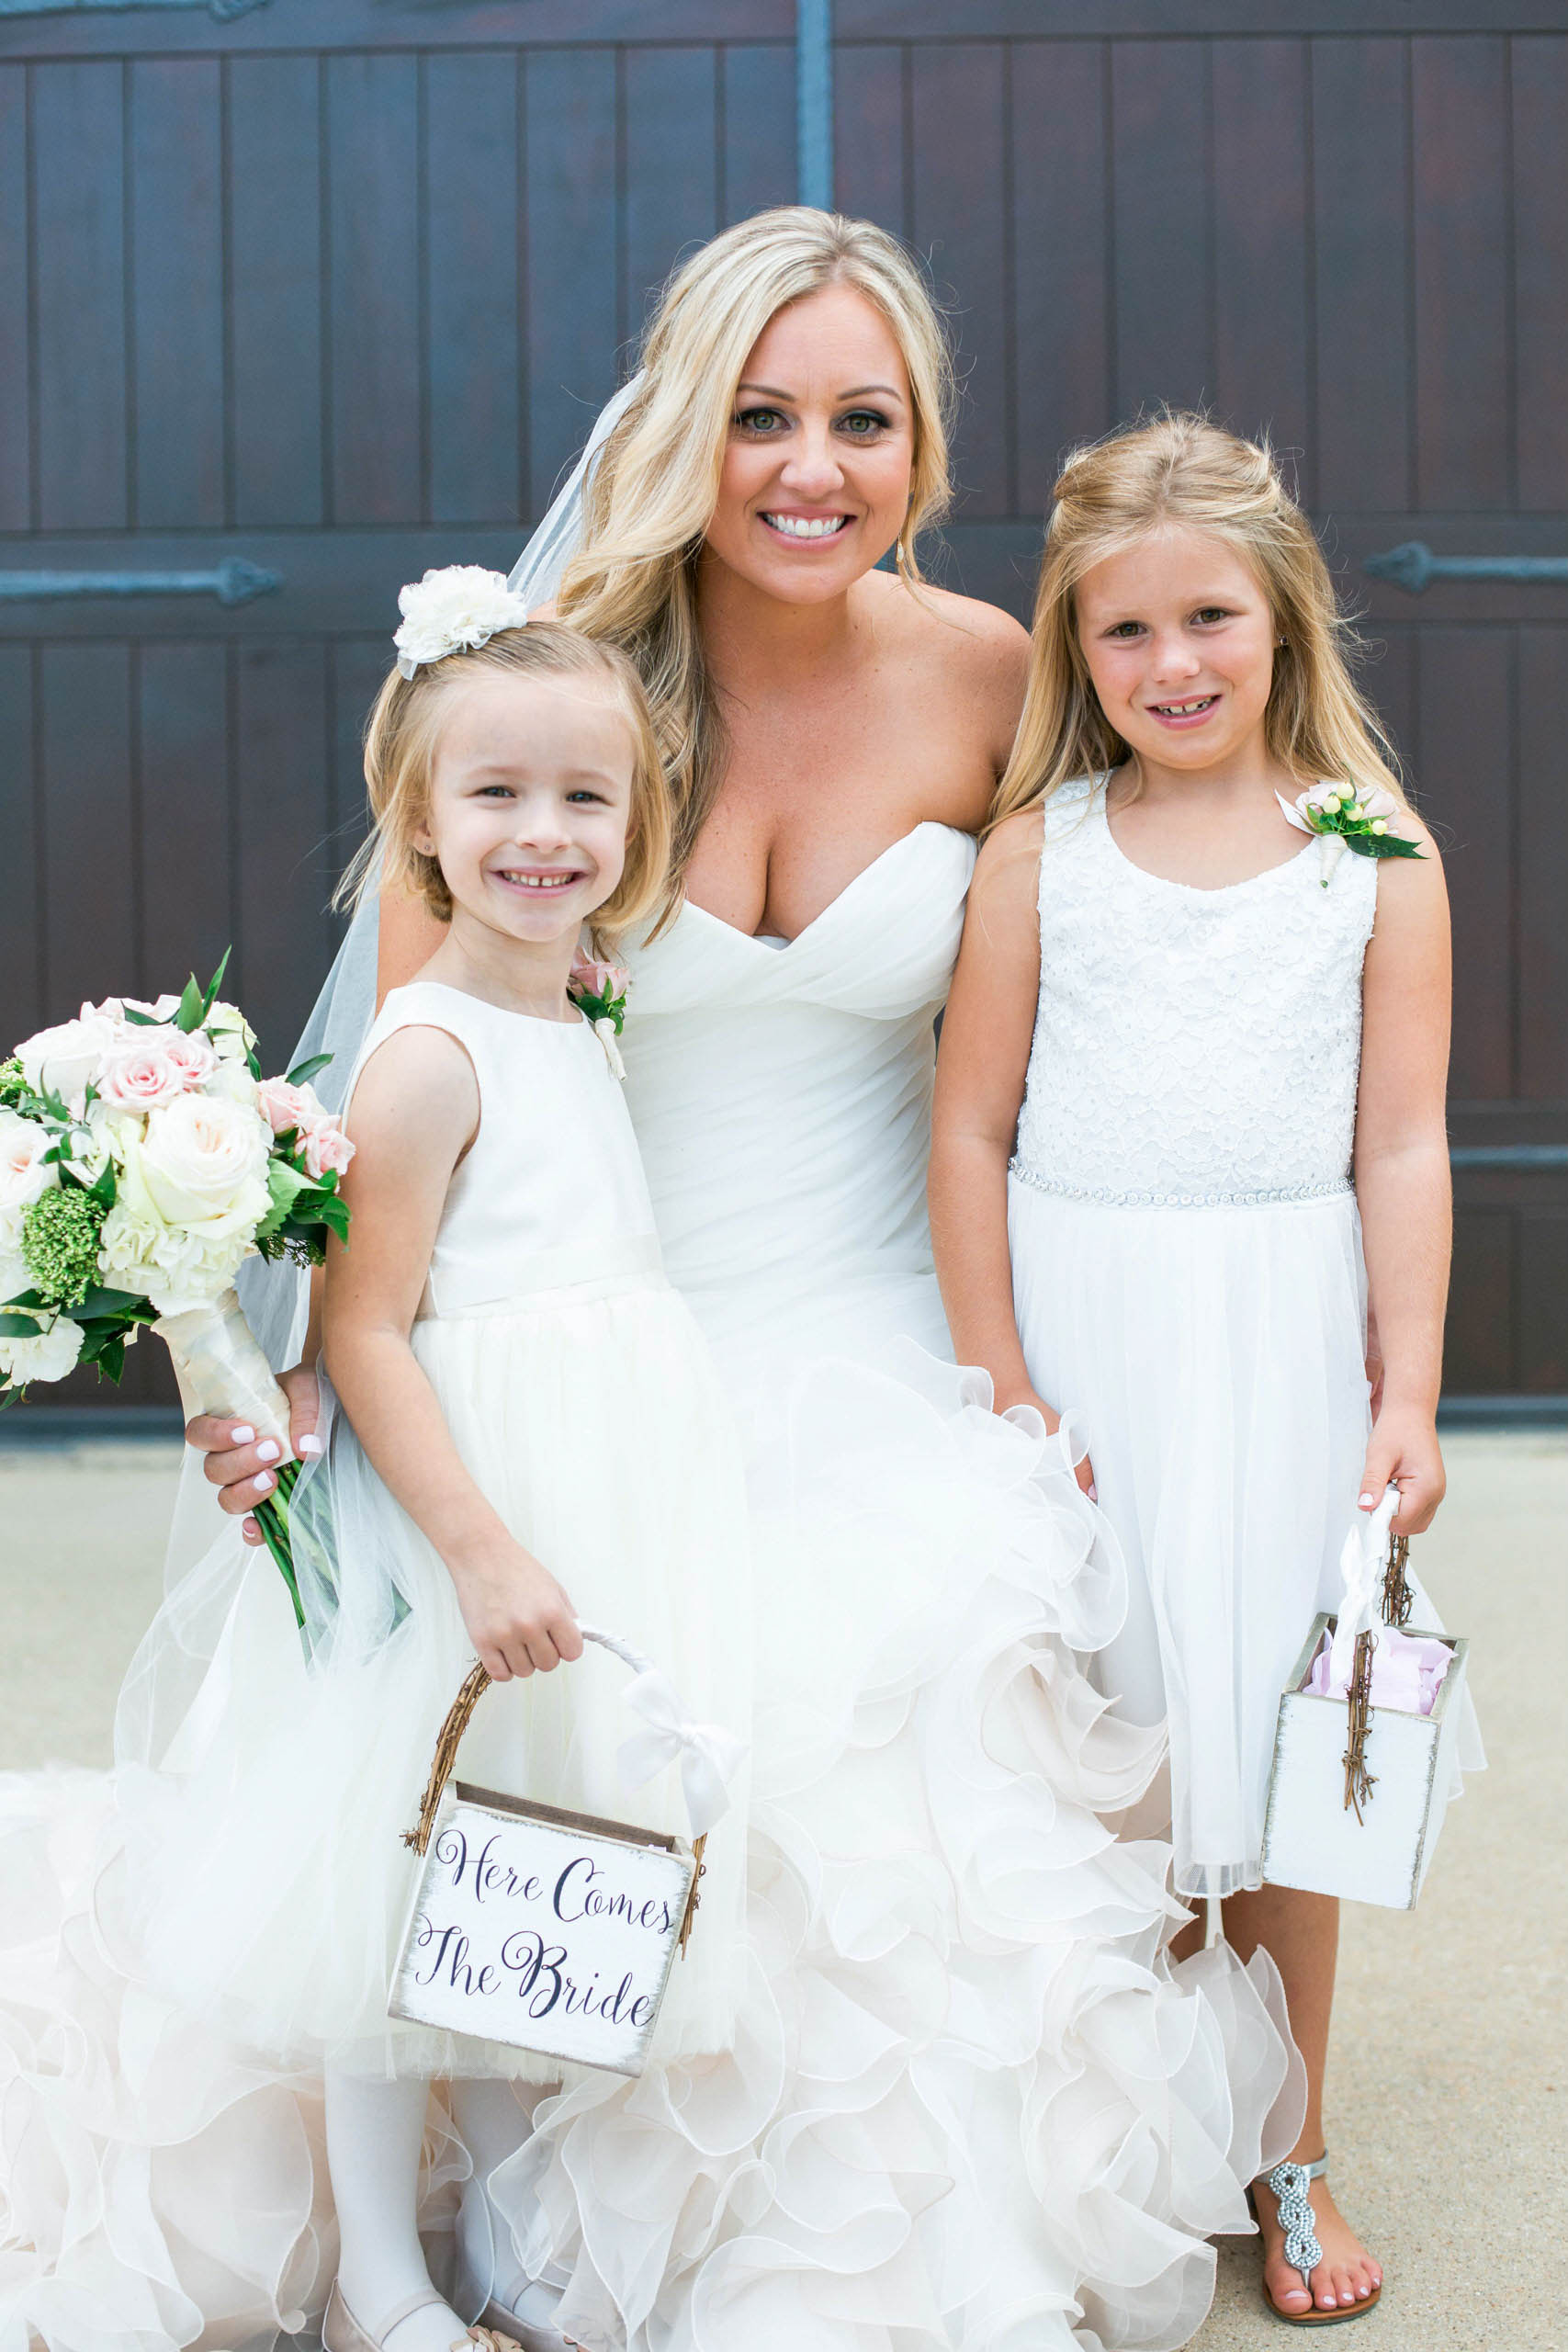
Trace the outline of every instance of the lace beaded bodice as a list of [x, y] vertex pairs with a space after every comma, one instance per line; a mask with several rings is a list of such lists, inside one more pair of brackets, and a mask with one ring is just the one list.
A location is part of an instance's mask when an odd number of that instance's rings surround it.
[[1013, 1172], [1044, 1189], [1117, 1202], [1178, 1204], [1300, 1197], [1344, 1189], [1349, 1175], [1359, 1061], [1362, 963], [1375, 912], [1377, 864], [1344, 855], [1325, 889], [1317, 845], [1243, 883], [1209, 891], [1159, 878], [1134, 865], [1116, 845], [1105, 818], [1103, 780], [1064, 787], [1048, 808], [1040, 871], [1041, 988]]

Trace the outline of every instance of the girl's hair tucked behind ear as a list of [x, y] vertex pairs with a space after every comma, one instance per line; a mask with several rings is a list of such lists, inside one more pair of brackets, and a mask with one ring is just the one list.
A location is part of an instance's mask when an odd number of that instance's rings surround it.
[[423, 899], [439, 921], [450, 921], [453, 904], [438, 863], [414, 847], [414, 836], [426, 823], [434, 764], [446, 710], [464, 684], [487, 673], [537, 678], [582, 678], [611, 686], [623, 707], [635, 741], [634, 766], [625, 867], [616, 890], [592, 918], [593, 930], [610, 936], [642, 922], [660, 902], [667, 888], [671, 837], [671, 802], [642, 683], [632, 662], [614, 646], [595, 641], [559, 623], [539, 622], [498, 632], [480, 646], [423, 663], [410, 679], [392, 667], [366, 721], [365, 765], [373, 830], [349, 867], [334, 897], [334, 905], [354, 907], [378, 888], [399, 888]]
[[917, 582], [916, 535], [940, 515], [949, 498], [947, 434], [954, 394], [952, 363], [941, 322], [916, 264], [891, 234], [872, 223], [803, 207], [784, 207], [746, 219], [710, 241], [672, 274], [642, 343], [643, 384], [607, 440], [586, 489], [583, 545], [561, 581], [558, 610], [578, 628], [630, 653], [644, 680], [676, 804], [672, 899], [720, 778], [722, 734], [696, 627], [696, 561], [716, 505], [738, 387], [748, 354], [777, 311], [830, 285], [851, 287], [882, 312], [899, 347], [910, 381], [914, 446], [909, 503], [895, 554], [905, 582]]
[[1017, 737], [989, 823], [1046, 799], [1065, 783], [1120, 765], [1130, 749], [1101, 711], [1079, 643], [1074, 592], [1092, 567], [1168, 525], [1213, 533], [1247, 562], [1268, 595], [1280, 645], [1265, 718], [1268, 752], [1304, 784], [1323, 780], [1390, 787], [1403, 799], [1394, 753], [1374, 712], [1353, 681], [1349, 662], [1359, 643], [1337, 607], [1331, 578], [1311, 525], [1289, 492], [1268, 444], [1247, 441], [1190, 413], [1170, 411], [1072, 453], [1055, 485], [1034, 616], [1028, 691]]

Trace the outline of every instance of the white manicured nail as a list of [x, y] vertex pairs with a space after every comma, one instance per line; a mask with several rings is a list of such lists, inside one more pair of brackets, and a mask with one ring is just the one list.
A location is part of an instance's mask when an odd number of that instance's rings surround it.
[[1359, 1498], [1359, 1506], [1363, 1509], [1373, 1508], [1375, 1504], [1375, 1497], [1369, 1492], [1363, 1492]]
[[268, 1439], [263, 1442], [256, 1449], [258, 1458], [264, 1462], [269, 1463], [278, 1460], [281, 1450], [276, 1441]]
[[303, 1437], [299, 1441], [298, 1451], [302, 1457], [313, 1457], [321, 1455], [324, 1452], [323, 1442], [313, 1433]]
[[255, 1432], [251, 1425], [235, 1425], [231, 1430], [231, 1443], [237, 1445], [248, 1444], [254, 1440]]
[[253, 1482], [254, 1491], [263, 1495], [269, 1493], [276, 1482], [270, 1473], [263, 1472], [256, 1476]]

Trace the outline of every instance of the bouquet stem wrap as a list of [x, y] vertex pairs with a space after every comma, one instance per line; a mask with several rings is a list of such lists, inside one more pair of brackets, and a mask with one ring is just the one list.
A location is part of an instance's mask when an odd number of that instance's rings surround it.
[[[251, 1424], [258, 1439], [274, 1438], [288, 1457], [290, 1448], [288, 1403], [245, 1319], [236, 1291], [231, 1287], [209, 1304], [158, 1318], [152, 1327], [169, 1347], [186, 1419], [209, 1414]], [[279, 1463], [275, 1491], [254, 1507], [253, 1514], [289, 1590], [298, 1625], [303, 1628], [304, 1615], [293, 1565], [288, 1521], [288, 1503], [299, 1476], [299, 1464], [286, 1457]]]

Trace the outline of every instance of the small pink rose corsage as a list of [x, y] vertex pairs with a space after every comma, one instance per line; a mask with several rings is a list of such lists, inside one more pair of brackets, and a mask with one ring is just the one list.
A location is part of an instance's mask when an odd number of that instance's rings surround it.
[[1382, 786], [1361, 788], [1325, 782], [1311, 786], [1290, 803], [1278, 791], [1275, 796], [1287, 820], [1297, 829], [1318, 838], [1320, 845], [1320, 883], [1325, 889], [1345, 850], [1373, 858], [1425, 856], [1425, 853], [1414, 842], [1391, 829], [1391, 822], [1400, 812], [1401, 803]]
[[630, 975], [626, 967], [581, 955], [573, 963], [568, 981], [568, 992], [592, 1023], [603, 1047], [613, 1076], [624, 1081], [626, 1070], [617, 1041], [624, 1027]]

